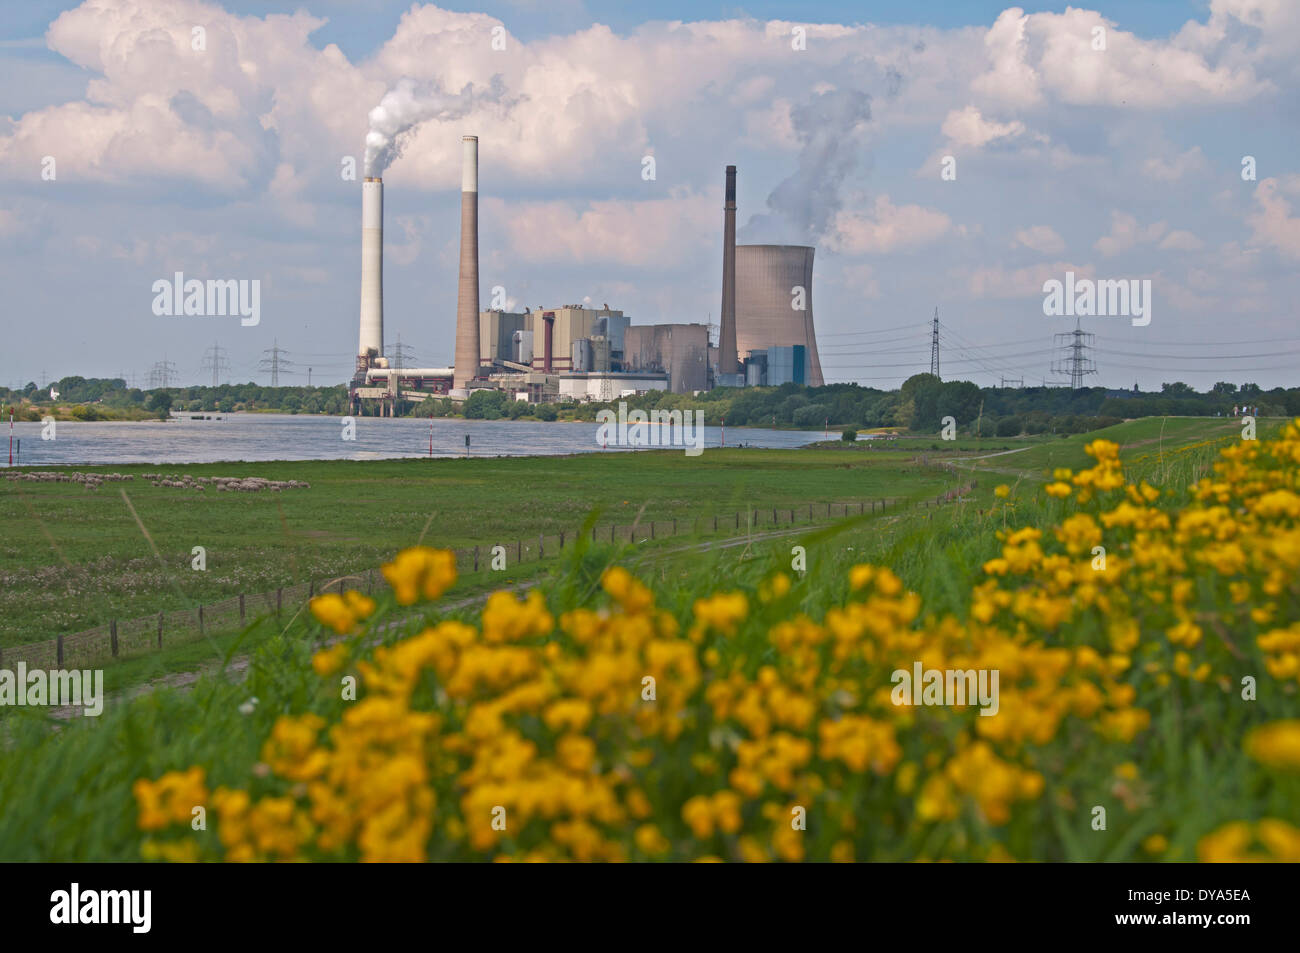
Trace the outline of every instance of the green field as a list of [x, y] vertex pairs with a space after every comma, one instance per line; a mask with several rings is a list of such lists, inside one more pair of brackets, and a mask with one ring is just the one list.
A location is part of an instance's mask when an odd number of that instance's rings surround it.
[[[439, 513], [425, 541], [462, 545], [484, 540], [475, 525], [515, 528], [486, 497], [493, 479], [517, 502], [538, 497], [576, 524], [599, 503], [620, 513], [645, 508], [684, 518], [755, 504], [913, 494], [915, 504], [978, 476], [978, 488], [943, 506], [916, 506], [736, 538], [685, 535], [648, 544], [571, 546], [558, 558], [520, 568], [556, 606], [587, 604], [603, 567], [619, 562], [654, 587], [657, 604], [683, 619], [696, 600], [727, 589], [753, 590], [775, 570], [791, 570], [792, 547], [804, 547], [808, 567], [780, 608], [818, 618], [845, 600], [848, 568], [863, 561], [891, 567], [922, 600], [926, 616], [965, 616], [984, 562], [999, 554], [1004, 526], [1057, 526], [1075, 504], [1046, 497], [1040, 485], [1053, 467], [1082, 465], [1084, 445], [1101, 435], [1120, 443], [1129, 474], [1173, 492], [1189, 484], [1236, 429], [1218, 419], [1132, 422], [1101, 433], [1031, 443], [1024, 451], [993, 457], [994, 447], [949, 454], [884, 453], [859, 447], [708, 454], [694, 461], [667, 454], [511, 461], [448, 461], [432, 473], [416, 464], [280, 464], [246, 468], [265, 476], [310, 480], [340, 506], [350, 493], [379, 518], [385, 501], [407, 514], [386, 542], [351, 550], [361, 532], [355, 512], [349, 534], [290, 491], [273, 498], [177, 500], [161, 487], [132, 495], [161, 549], [187, 565], [186, 532], [202, 527], [204, 506], [223, 506], [222, 538], [245, 541], [247, 555], [269, 564], [285, 538], [302, 566], [341, 553], [377, 562], [418, 537], [431, 510]], [[216, 665], [247, 655], [234, 670], [172, 691], [165, 683], [127, 705], [115, 698], [99, 719], [76, 719], [54, 734], [44, 713], [14, 709], [0, 722], [6, 739], [0, 767], [25, 769], [0, 771], [0, 855], [8, 859], [134, 860], [139, 850], [130, 783], [198, 763], [215, 783], [238, 782], [280, 711], [334, 710], [308, 663], [324, 634], [302, 614], [281, 626], [257, 623], [245, 635], [229, 634], [109, 668], [110, 692], [156, 673], [164, 655], [170, 672]], [[1002, 831], [963, 818], [915, 840], [897, 824], [898, 801], [877, 787], [880, 815], [896, 833], [862, 841], [863, 859], [908, 860], [943, 849], [961, 851], [967, 835], [995, 839], [1018, 858], [1045, 860], [1142, 860], [1157, 854], [1147, 838], [1160, 835], [1164, 860], [1194, 860], [1202, 837], [1236, 818], [1295, 817], [1293, 788], [1266, 781], [1241, 748], [1247, 730], [1269, 719], [1296, 717], [1294, 693], [1268, 693], [1252, 706], [1231, 705], [1232, 694], [1199, 691], [1193, 684], [1155, 692], [1138, 666], [1130, 672], [1153, 714], [1153, 727], [1130, 744], [1099, 744], [1084, 733], [1074, 740], [1081, 748], [1046, 750], [1038, 766], [1054, 778], [1055, 792]], [[95, 492], [61, 485], [23, 488], [64, 552], [79, 552], [136, 524], [115, 511], [109, 484]], [[392, 642], [443, 616], [478, 622], [483, 580], [463, 580], [441, 601], [398, 614], [399, 623], [369, 638]], [[715, 643], [725, 667], [730, 659], [749, 672], [779, 661], [763, 627]], [[1139, 765], [1137, 793], [1113, 794], [1118, 764]], [[1111, 832], [1095, 835], [1080, 804], [1111, 808]], [[54, 523], [50, 512], [73, 507], [80, 498], [89, 518]], [[1172, 652], [1156, 640], [1141, 658], [1167, 665]], [[655, 491], [622, 495], [610, 487], [631, 478]], [[546, 525], [541, 501], [526, 513], [528, 533]], [[997, 483], [1022, 484], [1005, 503], [993, 506]], [[420, 505], [436, 486], [457, 508]], [[44, 536], [38, 528], [26, 556], [49, 567], [50, 557], [33, 552]], [[119, 544], [136, 559], [149, 550], [129, 536]], [[282, 507], [289, 531], [265, 528]], [[921, 751], [944, 746], [938, 736], [923, 735]], [[5, 506], [26, 506], [9, 486]], [[260, 700], [252, 715], [239, 710], [253, 696]], [[587, 497], [580, 496], [594, 470], [600, 474]], [[229, 468], [186, 468], [209, 473]], [[1089, 629], [1076, 638], [1097, 640]]]
[[[372, 569], [418, 539], [439, 547], [487, 547], [577, 530], [594, 511], [601, 524], [725, 518], [746, 510], [851, 500], [930, 498], [961, 482], [956, 475], [917, 461], [915, 452], [867, 452], [865, 444], [798, 450], [715, 449], [695, 459], [673, 451], [525, 458], [296, 462], [171, 466], [77, 467], [76, 471], [133, 473], [135, 480], [87, 489], [77, 484], [0, 481], [0, 648], [39, 641], [123, 618], [191, 607], [235, 595]], [[167, 475], [260, 477], [309, 482], [311, 488], [250, 493], [156, 487], [139, 475], [155, 471]], [[195, 545], [206, 549], [206, 572], [190, 568]], [[123, 488], [157, 549], [154, 553], [121, 494]]]

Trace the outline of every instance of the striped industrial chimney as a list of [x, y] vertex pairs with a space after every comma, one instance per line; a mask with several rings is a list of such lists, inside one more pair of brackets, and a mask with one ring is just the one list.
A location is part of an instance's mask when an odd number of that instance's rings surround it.
[[478, 140], [476, 136], [464, 136], [463, 141], [463, 164], [461, 222], [461, 234], [453, 389], [464, 390], [477, 374], [480, 360], [479, 329], [478, 214]]
[[726, 180], [724, 216], [723, 280], [720, 324], [719, 357], [718, 373], [723, 374], [736, 374], [740, 372], [737, 350], [736, 329], [736, 276], [735, 261], [736, 235], [735, 225], [736, 209], [736, 166], [729, 164], [726, 168]]
[[360, 330], [358, 356], [364, 358], [372, 348], [376, 357], [383, 357], [383, 314], [382, 291], [383, 243], [383, 183], [379, 177], [366, 177], [362, 182], [362, 262], [360, 308]]

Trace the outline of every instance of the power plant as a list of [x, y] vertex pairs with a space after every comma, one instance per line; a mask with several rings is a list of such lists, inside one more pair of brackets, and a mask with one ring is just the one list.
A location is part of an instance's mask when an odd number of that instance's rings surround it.
[[461, 222], [453, 367], [406, 368], [384, 356], [383, 315], [383, 182], [379, 176], [367, 176], [362, 182], [362, 256], [358, 355], [350, 392], [353, 412], [389, 416], [400, 415], [403, 405], [437, 396], [463, 400], [479, 389], [501, 390], [513, 399], [534, 402], [563, 400], [606, 401], [653, 390], [694, 393], [720, 386], [773, 386], [788, 382], [820, 386], [823, 382], [812, 317], [813, 248], [806, 245], [736, 245], [737, 166], [725, 167], [721, 309], [718, 345], [712, 347], [707, 324], [676, 321], [636, 326], [623, 311], [572, 304], [510, 312], [500, 309], [480, 310], [478, 227], [478, 136], [462, 137]]

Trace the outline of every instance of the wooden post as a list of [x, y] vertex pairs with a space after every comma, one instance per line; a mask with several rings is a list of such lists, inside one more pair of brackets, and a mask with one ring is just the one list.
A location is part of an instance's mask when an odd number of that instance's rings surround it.
[[615, 524], [611, 524], [610, 540], [611, 544], [615, 541]]
[[476, 545], [473, 552], [473, 562], [474, 570], [476, 573], [479, 569], [479, 547]]
[[565, 537], [564, 531], [561, 531], [559, 535], [559, 547], [561, 551], [564, 547], [564, 543]]
[[367, 594], [373, 594], [374, 580], [374, 572], [373, 568], [367, 571]]
[[314, 598], [315, 593], [314, 588], [314, 580], [309, 580], [309, 598]]
[[117, 625], [117, 620], [113, 619], [110, 624], [111, 652], [113, 657], [117, 657], [119, 653], [119, 649]]
[[672, 521], [672, 534], [674, 537], [677, 533], [677, 521], [675, 517]]
[[713, 530], [716, 534], [717, 528], [717, 518], [716, 513], [713, 518]]
[[282, 588], [277, 588], [276, 593], [276, 611], [277, 619], [280, 617], [282, 608]]
[[62, 669], [64, 658], [64, 639], [63, 635], [59, 635], [56, 640], [57, 665]]
[[539, 543], [538, 560], [542, 559], [544, 555], [544, 535], [539, 534]]
[[241, 627], [245, 622], [246, 615], [245, 602], [245, 596], [241, 593], [239, 596], [239, 603], [240, 621]]
[[204, 616], [203, 607], [201, 604], [198, 609], [198, 615], [199, 631], [201, 636], [204, 635]]
[[163, 644], [163, 614], [160, 610], [158, 617], [157, 634], [157, 646], [160, 651]]
[[650, 522], [650, 538], [653, 540], [655, 537], [655, 524], [653, 518]]
[[522, 541], [517, 539], [517, 556], [516, 563], [519, 564], [522, 562]]

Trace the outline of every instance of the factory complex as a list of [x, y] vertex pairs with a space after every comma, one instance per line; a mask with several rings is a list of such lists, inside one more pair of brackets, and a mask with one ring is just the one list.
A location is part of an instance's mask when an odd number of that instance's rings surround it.
[[795, 245], [735, 245], [736, 166], [727, 166], [723, 230], [722, 302], [718, 342], [711, 341], [709, 325], [697, 323], [634, 324], [623, 311], [575, 304], [527, 307], [521, 312], [480, 308], [478, 233], [478, 138], [463, 136], [460, 248], [453, 367], [398, 367], [384, 356], [382, 287], [383, 253], [383, 183], [380, 177], [366, 177], [362, 184], [362, 257], [359, 347], [349, 396], [355, 413], [397, 416], [405, 404], [437, 396], [465, 400], [474, 390], [493, 389], [525, 402], [606, 401], [653, 391], [691, 394], [721, 386], [772, 386], [790, 382], [820, 386], [823, 382], [813, 326], [812, 283], [814, 247]]

